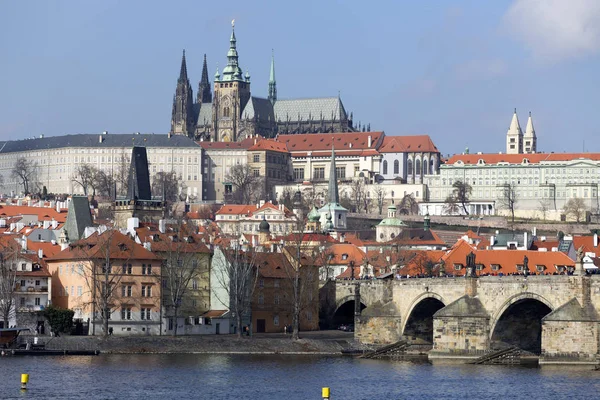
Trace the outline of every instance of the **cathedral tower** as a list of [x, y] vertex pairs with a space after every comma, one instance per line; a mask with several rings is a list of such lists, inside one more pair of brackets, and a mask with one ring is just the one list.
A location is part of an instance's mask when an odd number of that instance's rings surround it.
[[187, 70], [185, 54], [185, 50], [184, 49], [181, 63], [180, 74], [177, 83], [176, 92], [174, 96], [173, 103], [171, 125], [170, 135], [180, 135], [193, 136], [195, 129], [193, 103], [193, 95], [191, 86], [187, 74]]
[[506, 153], [509, 154], [521, 154], [523, 151], [523, 134], [519, 122], [517, 115], [516, 108], [514, 112], [509, 129], [508, 129], [506, 138], [507, 142]]
[[527, 124], [525, 133], [523, 137], [523, 149], [524, 153], [533, 153], [537, 152], [537, 140], [535, 131], [532, 120], [531, 112], [529, 112], [529, 116]]
[[241, 113], [250, 97], [250, 76], [248, 72], [244, 76], [238, 62], [238, 57], [234, 27], [234, 21], [232, 21], [232, 31], [230, 39], [230, 46], [227, 56], [228, 62], [221, 74], [215, 74], [213, 110], [213, 139], [217, 141], [237, 141], [240, 128]]
[[206, 54], [204, 54], [203, 66], [201, 80], [199, 83], [197, 95], [197, 103], [212, 103], [212, 94], [209, 80], [208, 75], [208, 70], [207, 65]]
[[275, 103], [277, 99], [277, 92], [275, 76], [274, 57], [273, 53], [272, 56], [271, 64], [270, 68], [270, 72], [268, 88], [268, 100], [272, 103], [270, 104], [275, 104]]

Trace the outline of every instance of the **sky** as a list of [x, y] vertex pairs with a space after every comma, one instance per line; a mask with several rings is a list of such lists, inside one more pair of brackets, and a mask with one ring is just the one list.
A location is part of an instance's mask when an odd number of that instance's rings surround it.
[[232, 18], [235, 24], [240, 66], [251, 74], [252, 95], [266, 97], [271, 51], [275, 54], [278, 98], [335, 96], [339, 93], [348, 112], [353, 111], [354, 120], [390, 135], [429, 134], [443, 155], [463, 152], [467, 146], [471, 152], [505, 152], [505, 135], [516, 107], [523, 131], [531, 110], [538, 139], [538, 151], [571, 152], [589, 151], [600, 152], [599, 126], [600, 50], [600, 0], [441, 0], [419, 1], [404, 0], [200, 1], [105, 0], [99, 1], [62, 0], [40, 1], [0, 1], [0, 140], [79, 133], [114, 132], [168, 133], [171, 111], [183, 48], [186, 52], [188, 72], [195, 95], [201, 75], [203, 54], [207, 55], [211, 83], [217, 64], [222, 69], [226, 62]]

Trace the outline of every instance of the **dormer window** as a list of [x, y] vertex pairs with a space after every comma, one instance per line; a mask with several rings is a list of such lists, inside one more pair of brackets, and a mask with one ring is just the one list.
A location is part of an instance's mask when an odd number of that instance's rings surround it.
[[482, 159], [479, 159], [477, 163], [479, 165], [484, 165], [485, 163], [486, 162]]
[[347, 260], [348, 258], [348, 254], [342, 254], [342, 260]]
[[498, 264], [492, 264], [491, 266], [491, 270], [493, 271], [497, 271], [501, 269], [501, 266]]
[[529, 164], [529, 160], [526, 158], [524, 158], [522, 162], [522, 164], [526, 165]]
[[539, 272], [544, 272], [546, 270], [546, 266], [544, 265], [536, 265], [536, 270]]
[[460, 271], [463, 267], [463, 265], [461, 264], [456, 263], [458, 264], [454, 264], [454, 268], [456, 271]]
[[118, 246], [120, 251], [126, 251], [127, 249], [127, 248], [126, 244], [122, 243], [119, 243]]
[[521, 264], [519, 264], [515, 267], [517, 267], [517, 271], [522, 271], [524, 270], [524, 266]]
[[481, 271], [486, 267], [482, 264], [476, 264], [476, 269], [477, 271]]

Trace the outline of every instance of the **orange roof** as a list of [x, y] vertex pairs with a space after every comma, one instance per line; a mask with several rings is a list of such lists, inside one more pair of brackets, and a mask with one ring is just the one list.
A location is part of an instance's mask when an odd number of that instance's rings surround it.
[[201, 316], [208, 318], [218, 318], [222, 316], [228, 312], [227, 310], [211, 310], [206, 312]]
[[326, 252], [334, 256], [328, 264], [335, 265], [347, 265], [354, 261], [355, 266], [360, 266], [366, 257], [366, 253], [356, 246], [352, 244], [346, 243], [337, 243], [333, 244], [327, 248]]
[[[336, 151], [343, 155], [348, 151], [365, 150], [370, 149], [377, 150], [384, 135], [384, 132], [351, 132], [347, 133], [302, 134], [279, 135], [276, 141], [287, 144], [287, 150], [293, 153], [299, 152], [316, 151], [327, 151], [331, 152], [332, 143]], [[371, 146], [368, 145], [368, 137], [371, 136]]]
[[415, 152], [439, 152], [439, 151], [432, 141], [429, 135], [414, 135], [410, 136], [385, 136], [382, 146], [377, 150], [381, 153]]
[[272, 278], [291, 279], [294, 275], [294, 270], [284, 253], [268, 253], [258, 252], [253, 254], [255, 254], [254, 263], [258, 268], [259, 275], [266, 278]]
[[[483, 268], [477, 271], [478, 275], [487, 274], [514, 274], [519, 272], [517, 268], [518, 265], [523, 265], [524, 257], [527, 256], [530, 274], [538, 272], [537, 266], [541, 266], [545, 267], [543, 273], [550, 274], [558, 272], [556, 266], [574, 266], [574, 262], [565, 254], [560, 252], [525, 250], [479, 250], [475, 249], [463, 241], [459, 243], [442, 258], [445, 263], [447, 273], [461, 276], [465, 274], [466, 257], [472, 250], [476, 257], [475, 261], [477, 265], [481, 265]], [[493, 270], [491, 265], [499, 265], [499, 270]], [[463, 267], [459, 270], [455, 269], [455, 265], [460, 265]]]
[[422, 228], [408, 228], [402, 230], [397, 236], [388, 243], [398, 244], [404, 246], [426, 246], [431, 245], [442, 246], [446, 246], [446, 243], [432, 230], [426, 230]]
[[287, 149], [286, 144], [272, 139], [261, 139], [248, 149], [250, 151], [272, 151], [277, 152], [288, 153]]
[[597, 256], [600, 256], [600, 246], [594, 246], [594, 235], [590, 236], [573, 236], [573, 245], [576, 250], [583, 246], [585, 252], [589, 252], [596, 253]]
[[[439, 270], [437, 266], [440, 262], [446, 251], [438, 250], [412, 250], [405, 256], [409, 258], [409, 260], [399, 272], [400, 275], [407, 275], [411, 276], [426, 275], [430, 272], [433, 272], [436, 276]], [[427, 263], [430, 263], [432, 270], [427, 272]]]
[[579, 159], [585, 159], [595, 161], [600, 161], [600, 153], [538, 153], [534, 154], [465, 154], [452, 156], [445, 164], [453, 164], [461, 160], [464, 164], [471, 165], [477, 164], [480, 159], [487, 164], [507, 163], [514, 164], [521, 164], [525, 158], [531, 163], [534, 164], [542, 162], [563, 161], [569, 161]]
[[5, 218], [26, 215], [37, 215], [38, 221], [52, 220], [53, 219], [59, 222], [65, 222], [67, 214], [58, 212], [53, 208], [35, 207], [27, 206], [5, 205], [0, 205], [0, 218]]
[[115, 230], [110, 230], [101, 234], [95, 233], [89, 237], [78, 241], [69, 245], [66, 249], [61, 251], [53, 256], [48, 258], [48, 261], [52, 261], [74, 259], [105, 259], [107, 247], [110, 253], [110, 258], [115, 259], [126, 260], [130, 259], [137, 260], [160, 260], [160, 258], [127, 236]]
[[203, 141], [195, 142], [199, 145], [204, 149], [232, 149], [230, 150], [248, 149], [254, 145], [254, 138], [247, 138], [238, 142], [211, 142]]
[[62, 250], [61, 249], [60, 245], [49, 242], [37, 242], [28, 240], [27, 248], [37, 253], [41, 248], [43, 255], [43, 257], [48, 258], [53, 256]]
[[251, 215], [251, 213], [257, 209], [256, 205], [246, 205], [228, 204], [224, 204], [216, 213], [216, 215], [240, 215], [242, 214], [247, 215]]
[[194, 228], [185, 226], [179, 227], [177, 226], [172, 229], [168, 225], [169, 231], [163, 233], [149, 226], [136, 228], [136, 232], [142, 243], [146, 242], [150, 242], [151, 251], [156, 252], [171, 252], [194, 253], [209, 253], [210, 251], [206, 245], [202, 243], [203, 236], [195, 233]]

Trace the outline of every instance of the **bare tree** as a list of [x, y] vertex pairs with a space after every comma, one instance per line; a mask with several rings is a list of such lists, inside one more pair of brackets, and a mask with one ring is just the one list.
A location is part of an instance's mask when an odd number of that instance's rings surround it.
[[93, 190], [93, 194], [95, 194], [95, 179], [98, 172], [97, 168], [90, 164], [84, 163], [78, 165], [75, 169], [71, 178], [71, 181], [77, 184], [82, 187], [84, 195], [88, 196], [88, 192], [90, 188]]
[[564, 210], [565, 215], [570, 216], [575, 219], [577, 223], [581, 222], [585, 219], [586, 213], [588, 209], [583, 199], [576, 197], [574, 198], [570, 198], [564, 206], [563, 212]]
[[513, 183], [506, 183], [502, 190], [501, 196], [499, 199], [499, 203], [500, 207], [508, 210], [511, 214], [511, 218], [512, 224], [514, 224], [515, 214], [515, 207], [518, 201], [518, 194], [516, 189], [516, 185]]
[[449, 215], [454, 215], [459, 213], [460, 209], [460, 208], [453, 195], [448, 195], [445, 200], [444, 209], [445, 213]]
[[101, 196], [105, 196], [112, 199], [115, 197], [115, 186], [116, 182], [112, 176], [101, 169], [97, 169], [93, 179], [93, 183], [96, 193]]
[[186, 306], [189, 302], [188, 295], [192, 290], [198, 290], [199, 282], [203, 280], [208, 281], [206, 275], [209, 269], [209, 262], [210, 251], [200, 240], [199, 236], [193, 233], [193, 228], [180, 219], [176, 224], [170, 225], [167, 233], [159, 236], [158, 240], [151, 241], [152, 251], [164, 259], [161, 270], [161, 274], [157, 276], [163, 286], [163, 297], [166, 301], [165, 305], [167, 316], [173, 318], [175, 322], [172, 335], [177, 336], [178, 320], [181, 308]]
[[408, 215], [415, 214], [418, 212], [418, 204], [413, 194], [406, 194], [402, 199], [400, 203], [398, 208], [400, 212], [400, 213], [404, 213]]
[[383, 208], [385, 200], [386, 195], [387, 197], [387, 192], [385, 188], [380, 185], [376, 185], [372, 192], [374, 197], [378, 210], [380, 216], [383, 212]]
[[178, 176], [176, 172], [172, 171], [170, 172], [157, 172], [153, 177], [151, 189], [154, 196], [164, 196], [166, 201], [169, 203], [186, 200], [187, 186], [183, 180]]
[[245, 318], [251, 317], [251, 303], [258, 276], [258, 269], [255, 264], [256, 254], [252, 249], [245, 252], [236, 247], [232, 248], [216, 248], [211, 267], [213, 271], [212, 276], [214, 277], [219, 290], [215, 291], [215, 295], [221, 303], [228, 305], [235, 319], [237, 336], [241, 337], [243, 333], [243, 322]]
[[[466, 215], [469, 215], [467, 204], [469, 203], [472, 190], [471, 185], [465, 181], [456, 180], [452, 186], [453, 190], [449, 198], [451, 197], [453, 202], [459, 205], [463, 210]], [[449, 199], [447, 197], [447, 204]]]
[[113, 177], [119, 188], [119, 193], [124, 195], [128, 192], [129, 178], [130, 160], [127, 155], [124, 148], [122, 151], [118, 160], [118, 163], [114, 172]]
[[322, 254], [316, 247], [306, 247], [303, 241], [305, 236], [305, 232], [301, 229], [296, 232], [291, 234], [291, 239], [287, 247], [284, 248], [282, 255], [292, 266], [285, 269], [288, 279], [289, 293], [291, 298], [292, 308], [292, 339], [296, 340], [299, 339], [299, 333], [301, 317], [301, 313], [305, 311], [313, 312], [307, 309], [315, 305], [316, 297], [318, 297], [319, 271], [318, 260], [322, 260]]
[[259, 183], [259, 177], [254, 175], [253, 171], [248, 164], [239, 164], [231, 167], [229, 172], [224, 179], [232, 184], [233, 189], [232, 200], [239, 204], [251, 204], [254, 193]]
[[4, 175], [0, 174], [0, 189], [1, 191], [4, 187]]
[[19, 157], [15, 163], [11, 172], [11, 176], [19, 182], [19, 184], [23, 186], [24, 193], [28, 194], [32, 192], [37, 184], [37, 171], [38, 167], [37, 163], [24, 157]]
[[18, 246], [14, 240], [10, 237], [0, 238], [0, 316], [2, 317], [4, 328], [8, 328], [10, 319], [15, 315], [15, 298], [16, 284], [17, 258], [19, 251]]
[[551, 206], [550, 202], [546, 199], [541, 199], [543, 200], [539, 200], [539, 202], [538, 211], [541, 213], [543, 221], [546, 221], [548, 212], [549, 212]]
[[366, 212], [367, 207], [366, 206], [367, 191], [365, 182], [363, 178], [359, 178], [353, 180], [350, 187], [350, 196], [352, 203], [355, 212], [360, 213], [361, 209], [362, 209]]

